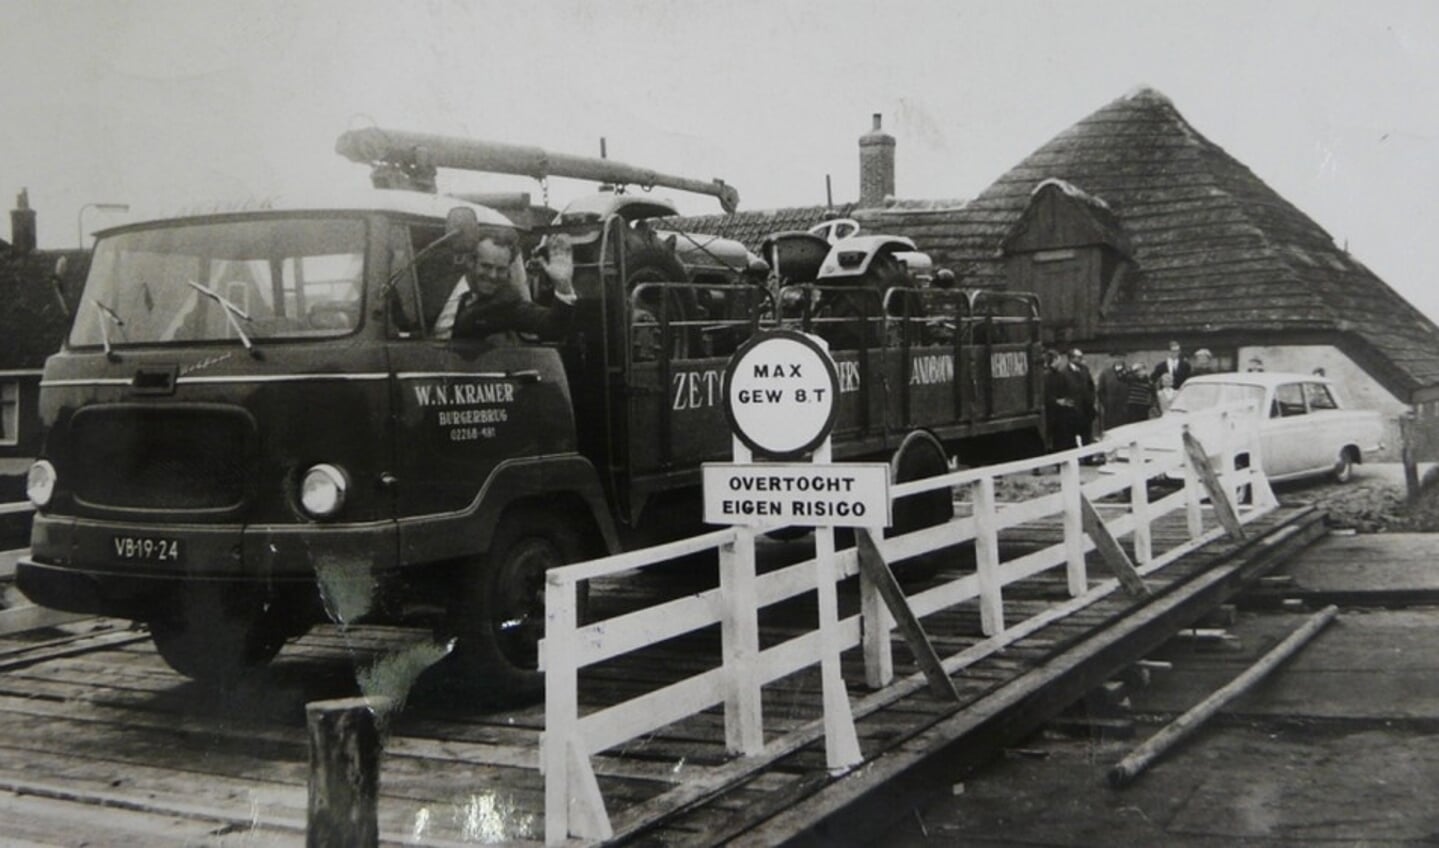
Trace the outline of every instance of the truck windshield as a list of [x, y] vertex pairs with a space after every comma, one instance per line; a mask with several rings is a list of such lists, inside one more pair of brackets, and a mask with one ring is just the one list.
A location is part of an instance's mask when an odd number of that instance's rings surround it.
[[358, 329], [362, 312], [365, 224], [361, 218], [331, 219], [293, 216], [270, 216], [252, 219], [167, 226], [114, 234], [99, 241], [69, 339], [71, 347], [205, 342], [341, 336]]

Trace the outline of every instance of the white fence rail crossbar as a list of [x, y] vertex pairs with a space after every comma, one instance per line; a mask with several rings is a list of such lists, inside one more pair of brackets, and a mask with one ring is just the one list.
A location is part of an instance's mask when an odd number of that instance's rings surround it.
[[[895, 621], [872, 582], [860, 572], [857, 549], [817, 544], [818, 557], [756, 575], [754, 530], [735, 526], [660, 546], [553, 569], [546, 575], [546, 631], [540, 654], [546, 678], [546, 711], [541, 760], [545, 781], [546, 843], [557, 844], [571, 837], [606, 839], [616, 835], [589, 758], [708, 709], [723, 705], [726, 748], [739, 757], [707, 786], [672, 788], [676, 806], [820, 737], [853, 734], [853, 721], [925, 686], [922, 674], [895, 681], [891, 645]], [[960, 471], [891, 486], [892, 500], [947, 487], [962, 507], [949, 522], [886, 539], [872, 534], [873, 548], [888, 565], [972, 541], [977, 567], [906, 597], [918, 619], [967, 602], [978, 602], [984, 640], [940, 661], [950, 675], [1002, 647], [1117, 590], [1116, 579], [1090, 580], [1085, 555], [1097, 545], [1083, 527], [1082, 505], [1104, 503], [1101, 533], [1130, 540], [1137, 575], [1149, 574], [1227, 532], [1221, 525], [1205, 529], [1203, 502], [1212, 498], [1203, 477], [1217, 482], [1224, 502], [1213, 509], [1247, 524], [1278, 505], [1260, 469], [1257, 416], [1252, 408], [1235, 407], [1155, 420], [1128, 430], [1125, 437], [1032, 459]], [[583, 669], [713, 625], [720, 630], [720, 651], [713, 667], [647, 693], [580, 714], [580, 674]], [[717, 549], [721, 572], [718, 587], [595, 622], [579, 622], [583, 584]], [[818, 664], [836, 668], [840, 652], [862, 646], [867, 685], [880, 690], [858, 700], [823, 698], [824, 719], [766, 740], [760, 694], [765, 685]], [[800, 636], [760, 649], [759, 610], [818, 590], [822, 619]], [[1005, 586], [1061, 567], [1070, 598], [1022, 621], [1009, 621], [1004, 604]], [[1005, 560], [999, 542], [1002, 531], [1051, 517], [1061, 518], [1061, 541]], [[1059, 489], [1014, 503], [996, 500], [996, 479], [1059, 465]], [[861, 574], [859, 612], [838, 621], [823, 621], [826, 594], [832, 597], [838, 582]], [[1170, 550], [1156, 552], [1152, 524], [1169, 513], [1184, 513], [1187, 539]], [[1080, 460], [1101, 454], [1112, 457], [1104, 472], [1083, 481]], [[1181, 487], [1151, 502], [1150, 481], [1182, 481]], [[1205, 447], [1198, 468], [1184, 448], [1186, 433]], [[662, 810], [666, 795], [643, 804]]]

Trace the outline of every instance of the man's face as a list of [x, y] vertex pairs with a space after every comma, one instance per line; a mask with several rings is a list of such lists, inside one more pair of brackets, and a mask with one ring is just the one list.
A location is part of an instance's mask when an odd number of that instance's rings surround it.
[[511, 254], [508, 248], [495, 244], [492, 240], [486, 239], [481, 241], [466, 266], [466, 276], [471, 290], [478, 294], [489, 295], [493, 293], [508, 281]]
[[1181, 349], [1179, 344], [1175, 343], [1169, 344], [1170, 357], [1176, 359], [1179, 357]]

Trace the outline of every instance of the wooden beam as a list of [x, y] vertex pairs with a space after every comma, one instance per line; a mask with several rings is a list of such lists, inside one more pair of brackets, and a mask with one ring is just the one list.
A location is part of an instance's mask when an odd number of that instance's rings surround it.
[[26, 603], [0, 611], [0, 636], [8, 636], [24, 632], [85, 620], [95, 617], [89, 614], [64, 612]]
[[0, 580], [14, 580], [18, 560], [22, 557], [27, 556], [30, 552], [29, 547], [4, 551], [0, 551]]
[[931, 691], [939, 698], [959, 702], [960, 697], [953, 681], [945, 671], [937, 652], [908, 603], [907, 599], [868, 529], [860, 529], [857, 534], [860, 572], [873, 583], [885, 603], [930, 685]]
[[1081, 508], [1084, 531], [1094, 540], [1097, 549], [1126, 592], [1133, 597], [1146, 597], [1152, 593], [1121, 546], [1109, 530], [1088, 498], [1081, 494]]
[[1246, 671], [1151, 737], [1109, 771], [1108, 778], [1111, 785], [1117, 788], [1129, 783], [1166, 751], [1189, 735], [1230, 701], [1244, 693], [1307, 643], [1337, 615], [1337, 607], [1331, 605], [1308, 619], [1306, 623], [1271, 650]]
[[1199, 480], [1206, 490], [1220, 522], [1232, 539], [1241, 540], [1245, 538], [1245, 534], [1236, 512], [1229, 492], [1221, 483], [1209, 460], [1207, 452], [1195, 437], [1186, 429], [1182, 433], [1184, 447], [1192, 469], [1198, 474]]

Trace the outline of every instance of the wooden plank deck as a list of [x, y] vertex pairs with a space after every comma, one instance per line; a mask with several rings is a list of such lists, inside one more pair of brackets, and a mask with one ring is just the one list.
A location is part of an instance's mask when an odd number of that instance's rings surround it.
[[[543, 779], [537, 769], [542, 707], [498, 710], [469, 703], [438, 675], [426, 675], [411, 689], [400, 672], [384, 675], [377, 668], [401, 669], [406, 651], [433, 649], [427, 632], [394, 628], [325, 626], [288, 646], [271, 667], [225, 692], [208, 691], [168, 671], [143, 635], [116, 622], [92, 619], [53, 630], [0, 637], [0, 841], [10, 844], [203, 845], [302, 845], [307, 767], [304, 703], [357, 694], [363, 680], [390, 680], [409, 700], [390, 728], [381, 778], [380, 823], [385, 844], [540, 843], [543, 839]], [[722, 714], [708, 711], [592, 759], [618, 839], [665, 845], [762, 844], [859, 836], [894, 797], [926, 788], [936, 756], [948, 763], [985, 757], [1044, 721], [1126, 663], [1139, 657], [1320, 530], [1319, 516], [1311, 510], [1285, 507], [1251, 524], [1248, 542], [1213, 542], [1147, 577], [1155, 596], [1139, 602], [1118, 591], [1043, 627], [953, 676], [964, 703], [942, 703], [920, 682], [902, 699], [867, 690], [859, 650], [847, 652], [843, 662], [865, 764], [844, 777], [828, 774], [820, 735], [819, 668], [781, 680], [764, 691], [766, 742], [793, 734], [770, 766], [754, 774], [725, 752]], [[718, 633], [703, 630], [625, 660], [602, 664], [583, 677], [582, 707], [597, 708], [718, 663]], [[697, 591], [693, 580], [649, 578], [595, 587], [592, 603], [600, 615]], [[924, 619], [943, 656], [982, 642], [978, 606], [969, 604]], [[1061, 572], [1006, 587], [1006, 616], [1013, 622], [1069, 598]], [[816, 609], [810, 595], [762, 614], [763, 642], [772, 645], [812, 628]], [[1058, 536], [1053, 528], [1033, 524], [1005, 534], [1008, 547], [1048, 544]], [[1182, 517], [1156, 525], [1156, 547], [1175, 543], [1184, 533]], [[895, 641], [898, 676], [919, 676], [901, 640]], [[858, 604], [854, 585], [841, 586], [841, 616]], [[1091, 584], [1108, 576], [1091, 554]], [[955, 567], [973, 567], [961, 554]]]

